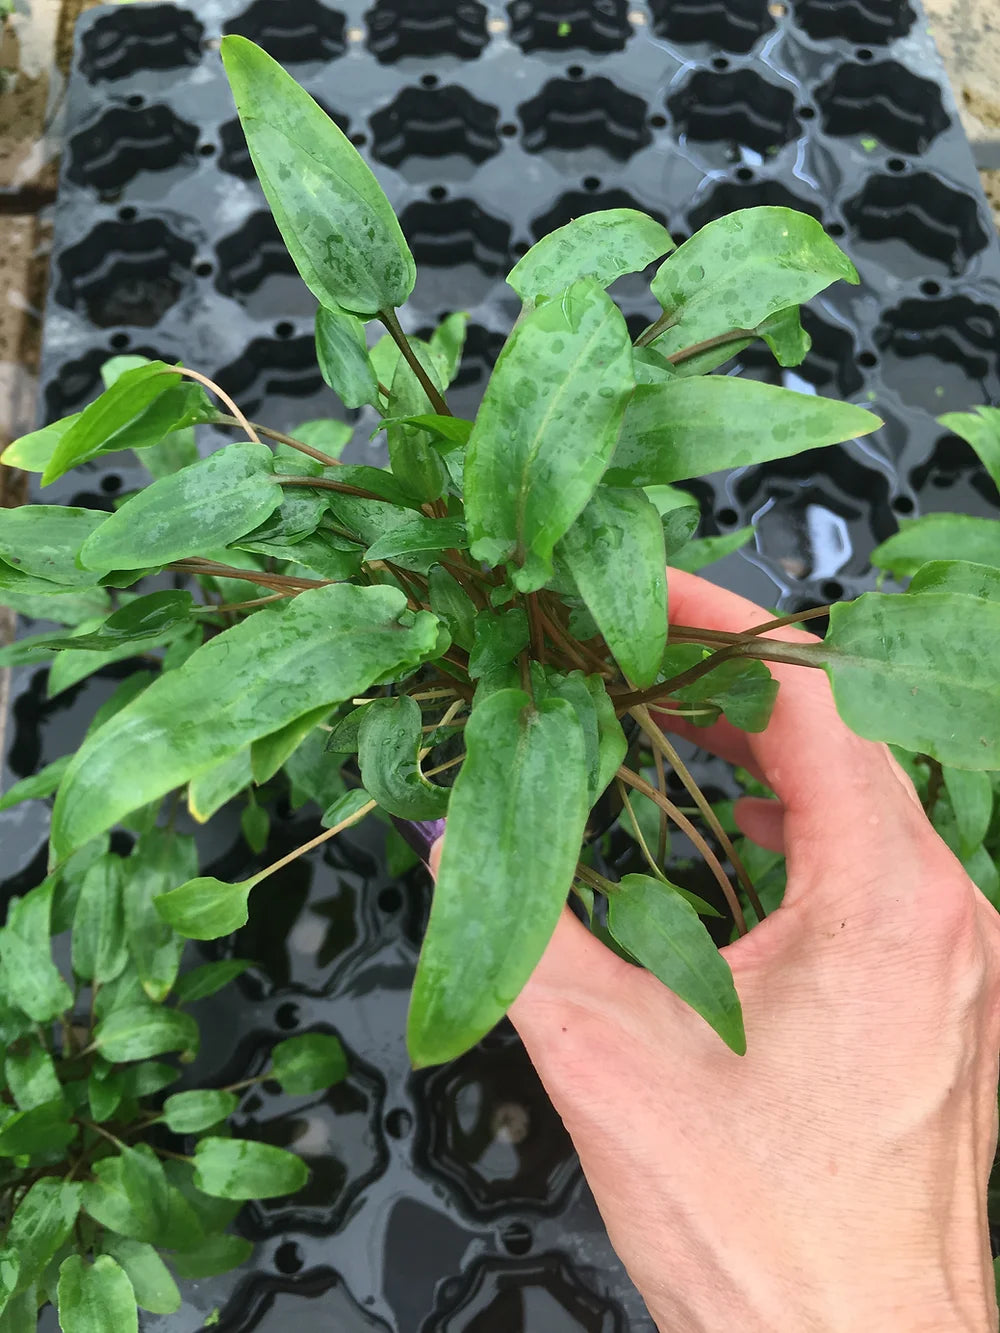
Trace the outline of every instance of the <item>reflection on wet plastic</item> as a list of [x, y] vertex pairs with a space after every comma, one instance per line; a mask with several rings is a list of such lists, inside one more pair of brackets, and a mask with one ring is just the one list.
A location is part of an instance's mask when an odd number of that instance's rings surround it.
[[619, 1333], [623, 1326], [611, 1303], [589, 1289], [568, 1269], [560, 1256], [554, 1254], [518, 1263], [499, 1260], [487, 1260], [473, 1267], [470, 1286], [447, 1308], [422, 1325], [421, 1333], [597, 1333]]

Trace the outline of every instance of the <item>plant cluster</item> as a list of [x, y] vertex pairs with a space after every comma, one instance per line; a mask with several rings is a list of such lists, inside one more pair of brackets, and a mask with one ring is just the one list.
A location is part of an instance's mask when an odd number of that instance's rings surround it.
[[[221, 49], [253, 162], [294, 264], [319, 303], [315, 345], [322, 374], [348, 410], [366, 409], [386, 438], [388, 469], [339, 461], [353, 428], [334, 420], [307, 423], [289, 435], [249, 421], [220, 388], [189, 368], [120, 357], [105, 366], [106, 391], [86, 410], [16, 441], [3, 461], [41, 474], [42, 487], [92, 459], [130, 448], [145, 462], [152, 480], [109, 513], [45, 503], [0, 513], [0, 598], [21, 612], [65, 627], [23, 639], [0, 654], [2, 663], [49, 663], [52, 693], [119, 659], [146, 658], [98, 714], [78, 751], [19, 784], [3, 803], [54, 794], [49, 879], [15, 904], [0, 938], [0, 985], [14, 1015], [0, 1158], [34, 1114], [61, 1126], [58, 1160], [12, 1150], [9, 1240], [29, 1199], [46, 1209], [41, 1259], [0, 1268], [10, 1310], [56, 1292], [65, 1333], [134, 1327], [135, 1299], [164, 1279], [151, 1245], [205, 1253], [201, 1234], [232, 1216], [205, 1195], [242, 1198], [295, 1188], [297, 1165], [221, 1132], [233, 1089], [158, 1096], [156, 1055], [194, 1049], [194, 1022], [165, 998], [190, 999], [201, 970], [176, 981], [181, 938], [218, 939], [245, 925], [251, 892], [291, 860], [377, 811], [423, 848], [448, 824], [411, 1004], [407, 1042], [418, 1067], [465, 1052], [501, 1018], [539, 959], [571, 889], [602, 938], [658, 975], [742, 1053], [744, 1026], [730, 972], [701, 919], [719, 909], [670, 878], [669, 825], [702, 852], [738, 933], [780, 898], [781, 867], [735, 835], [729, 811], [708, 801], [657, 720], [660, 709], [705, 726], [721, 716], [748, 732], [765, 728], [778, 690], [768, 662], [825, 670], [842, 718], [860, 735], [893, 743], [918, 778], [931, 813], [985, 891], [997, 902], [995, 773], [1000, 767], [1000, 548], [975, 520], [943, 515], [915, 521], [879, 549], [875, 560], [910, 586], [729, 633], [670, 620], [667, 565], [694, 570], [743, 544], [751, 534], [697, 539], [699, 508], [680, 481], [849, 440], [881, 424], [863, 408], [712, 372], [758, 337], [783, 367], [799, 364], [809, 349], [798, 306], [835, 281], [858, 282], [853, 265], [813, 218], [782, 208], [749, 209], [711, 223], [678, 248], [658, 222], [626, 208], [586, 215], [539, 241], [507, 277], [523, 304], [473, 422], [453, 415], [446, 400], [462, 354], [466, 317], [454, 314], [424, 339], [404, 333], [397, 313], [414, 289], [415, 265], [392, 210], [367, 166], [317, 104], [257, 46], [231, 35]], [[270, 795], [323, 810], [321, 834], [237, 884], [199, 875], [190, 839], [171, 832], [179, 801], [201, 823], [242, 793], [244, 836], [257, 853], [267, 844]], [[344, 1073], [336, 1041], [313, 1034], [276, 1047], [274, 1073], [290, 1091], [318, 1087]], [[608, 289], [621, 275], [646, 271], [663, 313], [633, 341]], [[640, 869], [613, 881], [595, 853], [609, 813], [634, 840]], [[49, 935], [72, 928], [72, 972], [93, 1001], [89, 1024], [51, 961]], [[1000, 430], [987, 412], [956, 421], [997, 477]], [[785, 644], [767, 632], [809, 618], [830, 620], [822, 642]], [[246, 437], [199, 458], [194, 428], [208, 424]], [[203, 1133], [190, 1162], [177, 1161], [156, 1135]], [[130, 857], [112, 856], [106, 838], [117, 824], [139, 833]], [[53, 992], [36, 1012], [23, 998], [43, 977]], [[117, 1302], [134, 1312], [104, 1324], [92, 1310]], [[155, 1219], [139, 1212], [139, 1195], [165, 1201]], [[672, 771], [687, 794], [680, 805], [666, 778]], [[238, 1260], [232, 1236], [212, 1243]]]

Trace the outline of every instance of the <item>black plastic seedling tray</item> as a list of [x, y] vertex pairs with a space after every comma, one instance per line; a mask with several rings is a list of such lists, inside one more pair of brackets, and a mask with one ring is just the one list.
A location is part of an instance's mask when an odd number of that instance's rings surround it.
[[[220, 35], [237, 31], [265, 45], [327, 107], [369, 160], [399, 213], [421, 272], [406, 326], [421, 330], [455, 307], [472, 315], [455, 404], [471, 412], [519, 305], [503, 276], [535, 238], [590, 209], [630, 204], [662, 218], [678, 240], [721, 213], [752, 204], [789, 204], [818, 216], [858, 263], [861, 287], [838, 286], [805, 312], [814, 348], [801, 368], [781, 372], [763, 352], [747, 351], [735, 371], [872, 405], [887, 423], [877, 434], [838, 449], [692, 482], [709, 535], [755, 520], [756, 544], [718, 567], [718, 577], [766, 604], [798, 609], [872, 587], [869, 552], [905, 516], [942, 508], [997, 515], [998, 495], [968, 448], [935, 424], [936, 414], [1000, 399], [1000, 250], [947, 83], [919, 6], [900, 0], [539, 0], [396, 0], [328, 5], [316, 0], [205, 0], [95, 9], [79, 23], [45, 335], [41, 415], [49, 420], [80, 408], [98, 392], [101, 362], [125, 349], [182, 361], [214, 376], [250, 415], [278, 428], [343, 411], [323, 384], [312, 359], [312, 299], [294, 274], [254, 178], [217, 53]], [[380, 868], [378, 835], [357, 833], [289, 871], [259, 896], [249, 926], [224, 949], [258, 962], [227, 994], [203, 1003], [204, 1067], [222, 1084], [255, 1072], [275, 1037], [315, 1025], [338, 1031], [353, 1056], [351, 1079], [304, 1110], [265, 1085], [245, 1098], [236, 1126], [305, 1153], [313, 1183], [293, 1200], [247, 1207], [241, 1224], [259, 1243], [251, 1270], [189, 1286], [183, 1313], [143, 1328], [190, 1333], [218, 1306], [221, 1329], [358, 1333], [650, 1333], [652, 1325], [612, 1253], [565, 1133], [508, 1028], [450, 1067], [413, 1076], [402, 1045], [406, 1002], [428, 894], [418, 874], [394, 881]], [[27, 774], [72, 746], [123, 666], [47, 701], [44, 671], [21, 668], [14, 676], [5, 781]], [[8, 898], [44, 875], [47, 807], [34, 802], [0, 818]], [[138, 466], [118, 459], [67, 475], [45, 498], [105, 506], [144, 477]], [[203, 852], [212, 873], [237, 879], [251, 867], [235, 815], [221, 815]], [[308, 812], [275, 811], [273, 853], [305, 839], [316, 825]], [[616, 293], [638, 326], [654, 313], [636, 280], [624, 279]], [[372, 458], [368, 421], [360, 417], [353, 458]]]

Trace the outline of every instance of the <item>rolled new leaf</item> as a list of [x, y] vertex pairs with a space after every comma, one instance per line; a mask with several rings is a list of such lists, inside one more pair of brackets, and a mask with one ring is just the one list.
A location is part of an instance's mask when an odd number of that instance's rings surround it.
[[444, 817], [451, 792], [428, 781], [421, 773], [418, 756], [422, 741], [422, 715], [418, 704], [406, 694], [391, 700], [376, 700], [365, 708], [359, 729], [359, 761], [363, 785], [381, 808], [403, 819], [435, 820]]
[[363, 323], [357, 317], [343, 310], [321, 306], [317, 313], [315, 327], [315, 338], [318, 364], [324, 380], [348, 408], [359, 408], [367, 404], [378, 407], [378, 383], [368, 355]]
[[254, 166], [288, 251], [302, 278], [322, 305], [368, 317], [404, 304], [415, 283], [415, 264], [391, 207], [374, 176], [345, 135], [301, 86], [259, 47], [241, 36], [229, 35], [222, 40], [221, 53]]

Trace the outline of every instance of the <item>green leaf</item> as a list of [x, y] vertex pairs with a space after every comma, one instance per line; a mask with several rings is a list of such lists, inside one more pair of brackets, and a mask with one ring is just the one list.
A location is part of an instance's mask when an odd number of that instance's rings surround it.
[[87, 1092], [93, 1120], [99, 1124], [110, 1120], [121, 1103], [125, 1089], [125, 1082], [123, 1071], [107, 1072], [111, 1067], [102, 1061], [93, 1068], [87, 1080]]
[[642, 492], [599, 486], [583, 511], [557, 548], [624, 675], [638, 687], [650, 685], [655, 680], [667, 639], [667, 593], [663, 527], [657, 509]]
[[212, 1127], [227, 1119], [237, 1108], [240, 1100], [235, 1094], [227, 1091], [206, 1089], [179, 1093], [167, 1098], [164, 1104], [163, 1115], [168, 1128], [179, 1134], [197, 1133]]
[[58, 1310], [60, 1326], [64, 1333], [138, 1333], [138, 1320], [135, 1295], [129, 1277], [110, 1255], [100, 1255], [90, 1266], [77, 1254], [66, 1258], [59, 1271], [58, 1290]]
[[408, 555], [418, 552], [432, 552], [436, 555], [453, 548], [464, 548], [466, 544], [466, 530], [463, 521], [452, 519], [437, 519], [420, 516], [409, 520], [381, 537], [365, 552], [365, 560], [369, 563], [376, 560], [394, 560], [401, 555]]
[[163, 640], [189, 621], [194, 602], [190, 593], [185, 591], [164, 590], [137, 597], [110, 616], [95, 632], [64, 636], [40, 637], [34, 640], [35, 646], [40, 648], [106, 651], [124, 643], [148, 646]]
[[280, 1042], [273, 1048], [271, 1075], [288, 1094], [304, 1095], [323, 1091], [347, 1078], [348, 1066], [347, 1056], [339, 1039], [333, 1035], [320, 1033], [306, 1033]]
[[[448, 471], [428, 432], [409, 425], [393, 424], [387, 427], [387, 445], [393, 474], [408, 494], [423, 502], [435, 501], [446, 492], [448, 485]], [[390, 388], [388, 411], [394, 423], [426, 412], [432, 407], [427, 392], [406, 360], [401, 358], [396, 365]], [[413, 337], [410, 341], [411, 349], [435, 387], [442, 393], [446, 385], [446, 373], [430, 346]]]
[[307, 801], [312, 801], [323, 811], [338, 797], [344, 793], [345, 785], [340, 770], [342, 759], [337, 755], [326, 752], [326, 734], [317, 729], [311, 732], [286, 762], [284, 770], [289, 780], [291, 805], [294, 810], [301, 808]]
[[154, 902], [163, 920], [182, 935], [188, 938], [207, 940], [219, 938], [238, 930], [247, 923], [249, 894], [258, 881], [258, 877], [230, 884], [211, 877], [198, 877], [160, 896]]
[[899, 532], [875, 548], [870, 557], [872, 565], [889, 571], [895, 578], [904, 578], [915, 574], [922, 565], [946, 555], [947, 559], [1000, 567], [1000, 521], [955, 513], [933, 513], [914, 519], [901, 519]]
[[996, 486], [1000, 489], [1000, 408], [986, 406], [977, 406], [972, 413], [950, 413], [937, 418], [940, 424], [962, 438], [972, 447]]
[[993, 600], [1000, 600], [1000, 567], [990, 566], [959, 560], [935, 560], [923, 565], [916, 571], [907, 590], [908, 594], [927, 592], [949, 593]]
[[62, 1095], [57, 1099], [13, 1114], [0, 1125], [0, 1158], [11, 1158], [41, 1154], [47, 1157], [61, 1153], [77, 1135], [77, 1127], [69, 1122], [70, 1110]]
[[39, 1301], [45, 1297], [33, 1286], [13, 1297], [6, 1306], [0, 1318], [0, 1333], [36, 1333]]
[[77, 566], [76, 557], [91, 534], [107, 520], [107, 515], [99, 511], [56, 505], [25, 505], [15, 508], [0, 509], [0, 558], [17, 572], [48, 583], [76, 588], [96, 583], [99, 575]]
[[368, 317], [404, 304], [413, 289], [416, 267], [391, 208], [374, 176], [345, 136], [313, 99], [261, 49], [240, 36], [227, 36], [222, 43], [222, 56], [256, 172], [289, 252], [303, 280], [321, 304]]
[[367, 707], [359, 729], [359, 760], [363, 784], [374, 800], [389, 813], [405, 819], [424, 820], [443, 818], [447, 810], [450, 792], [423, 777], [417, 755], [423, 744], [421, 709], [408, 695], [390, 700], [377, 700]]
[[7, 1083], [18, 1109], [27, 1110], [59, 1100], [62, 1096], [62, 1088], [51, 1056], [47, 1048], [43, 1046], [35, 1035], [17, 1040], [7, 1051], [4, 1069]]
[[990, 827], [993, 808], [993, 787], [989, 774], [979, 771], [968, 771], [943, 766], [944, 783], [955, 815], [959, 838], [958, 855], [964, 860], [972, 855], [976, 848], [982, 844]]
[[[734, 658], [721, 663], [698, 679], [673, 691], [673, 697], [685, 703], [710, 705], [712, 710], [719, 708], [733, 725], [749, 732], [760, 732], [767, 726], [779, 687], [764, 662]], [[696, 644], [670, 644], [666, 650], [661, 665], [661, 678], [666, 680], [683, 673], [705, 661], [711, 656], [709, 651]], [[697, 725], [710, 725], [718, 714], [702, 719], [691, 719]]]
[[[307, 444], [333, 458], [339, 458], [355, 432], [353, 426], [340, 420], [323, 418], [299, 424], [292, 433], [293, 437], [302, 443]], [[300, 467], [310, 461], [298, 451], [286, 450], [284, 446], [279, 445], [276, 449], [276, 454], [280, 459], [283, 468], [286, 464], [290, 454], [294, 454]], [[317, 475], [321, 474], [323, 469], [321, 464], [317, 464]]]
[[472, 648], [476, 607], [454, 577], [440, 565], [433, 565], [428, 574], [429, 596], [431, 610], [447, 628], [453, 642], [467, 651]]
[[513, 607], [504, 612], [482, 611], [476, 615], [474, 625], [474, 640], [469, 660], [468, 673], [473, 680], [483, 678], [487, 681], [498, 672], [502, 674], [529, 642], [529, 632], [526, 612], [520, 607]]
[[[77, 625], [90, 619], [106, 616], [112, 608], [109, 595], [105, 589], [97, 586], [69, 592], [55, 584], [45, 584], [45, 593], [13, 590], [0, 579], [0, 605], [6, 606], [22, 615], [36, 619], [50, 620], [63, 625]], [[8, 572], [16, 576], [16, 572], [8, 567]]]
[[623, 878], [616, 893], [608, 898], [608, 927], [613, 937], [675, 994], [700, 1014], [737, 1055], [746, 1054], [746, 1042], [742, 1014], [730, 967], [719, 952], [695, 910], [673, 886], [646, 875], [631, 874]]
[[55, 792], [70, 761], [72, 755], [65, 755], [49, 764], [38, 772], [14, 784], [0, 800], [0, 813], [27, 800], [46, 798]]
[[50, 877], [22, 898], [11, 900], [6, 925], [0, 933], [0, 957], [3, 988], [15, 1004], [35, 1022], [49, 1022], [73, 1006], [73, 998], [71, 990], [52, 961], [50, 929], [56, 880]]
[[302, 1159], [292, 1153], [269, 1144], [247, 1140], [208, 1137], [201, 1140], [195, 1150], [195, 1182], [200, 1190], [215, 1197], [240, 1200], [274, 1198], [296, 1193], [308, 1182], [309, 1171]]
[[815, 651], [829, 674], [838, 711], [849, 727], [862, 737], [894, 743], [914, 752], [927, 754], [952, 767], [976, 770], [1000, 768], [1000, 731], [996, 724], [1000, 702], [1000, 680], [994, 666], [1000, 655], [1000, 603], [926, 591], [917, 597], [868, 593], [853, 602], [833, 606], [827, 638]]
[[93, 570], [136, 569], [159, 566], [203, 552], [206, 547], [223, 546], [243, 536], [265, 520], [281, 504], [282, 492], [273, 480], [273, 455], [265, 445], [247, 443], [231, 445], [184, 469], [155, 482], [129, 499], [84, 543], [79, 556], [85, 568]]
[[313, 534], [319, 526], [327, 510], [327, 497], [317, 492], [304, 489], [299, 489], [284, 493], [281, 505], [266, 521], [232, 544], [238, 549], [251, 551], [276, 558], [288, 558], [288, 554], [297, 544]]
[[430, 442], [439, 454], [446, 454], [467, 444], [472, 432], [474, 423], [458, 417], [437, 415], [432, 413], [422, 413], [413, 415], [384, 418], [377, 429], [376, 434], [383, 429], [400, 426], [409, 426], [418, 428], [432, 437]]
[[602, 680], [598, 675], [585, 676], [581, 671], [572, 671], [568, 675], [532, 662], [531, 667], [533, 688], [536, 700], [551, 697], [564, 699], [574, 708], [583, 733], [585, 749], [585, 761], [588, 777], [588, 802], [592, 806], [610, 783], [627, 752], [628, 743]]
[[321, 822], [323, 826], [331, 828], [350, 820], [372, 801], [370, 794], [363, 788], [353, 788], [340, 796], [324, 811]]
[[168, 1188], [162, 1165], [147, 1144], [133, 1148], [121, 1146], [118, 1154], [96, 1162], [91, 1169], [95, 1178], [84, 1185], [82, 1203], [84, 1210], [96, 1221], [118, 1234], [147, 1243], [159, 1244], [168, 1211]]
[[145, 1005], [140, 1004], [112, 1011], [94, 1030], [94, 1044], [105, 1058], [114, 1063], [144, 1060], [171, 1051], [185, 1052], [196, 1048], [198, 1043], [198, 1028], [194, 1020], [187, 1014], [151, 1004]]
[[[341, 549], [335, 544], [338, 539], [323, 531], [310, 536], [288, 548], [281, 550], [275, 546], [270, 549], [275, 557], [293, 562], [311, 572], [312, 576], [324, 579], [340, 581], [354, 578], [360, 572], [362, 552], [360, 545], [349, 551]], [[286, 572], [294, 574], [301, 572], [293, 569]]]
[[243, 1237], [227, 1234], [213, 1234], [206, 1237], [195, 1249], [171, 1254], [171, 1263], [180, 1278], [193, 1280], [203, 1279], [228, 1272], [248, 1262], [253, 1252], [253, 1245]]
[[444, 370], [446, 386], [451, 384], [458, 372], [465, 343], [469, 317], [468, 313], [459, 311], [445, 317], [431, 335], [429, 345]]
[[58, 861], [125, 815], [236, 754], [253, 742], [326, 703], [331, 707], [357, 695], [373, 683], [416, 666], [435, 652], [439, 626], [433, 614], [407, 612], [405, 595], [396, 589], [338, 584], [306, 591], [281, 610], [257, 613], [198, 648], [182, 666], [162, 677], [81, 745], [67, 771], [55, 802], [51, 840], [53, 855]]
[[120, 1266], [127, 1276], [133, 1289], [136, 1303], [140, 1308], [154, 1314], [168, 1315], [178, 1312], [181, 1304], [181, 1295], [165, 1264], [152, 1245], [115, 1235], [105, 1235], [101, 1241], [102, 1247]]
[[670, 562], [674, 568], [688, 572], [696, 572], [744, 547], [755, 536], [752, 524], [729, 533], [690, 541], [685, 547], [671, 555]]
[[153, 1061], [144, 1061], [121, 1071], [124, 1080], [123, 1087], [123, 1095], [137, 1099], [152, 1095], [173, 1083], [181, 1076], [176, 1068], [161, 1062]]
[[62, 1181], [47, 1177], [33, 1183], [13, 1213], [6, 1240], [7, 1250], [20, 1260], [16, 1287], [23, 1289], [31, 1285], [41, 1274], [70, 1234], [79, 1211], [82, 1187], [78, 1182]]
[[583, 733], [574, 708], [563, 699], [547, 699], [534, 709], [527, 695], [515, 689], [491, 693], [474, 707], [465, 730], [467, 756], [455, 782], [429, 925], [420, 957], [409, 1013], [408, 1046], [416, 1067], [444, 1062], [466, 1051], [500, 1019], [530, 976], [553, 932], [571, 884], [588, 812], [588, 780]]
[[752, 330], [778, 312], [808, 300], [836, 280], [857, 284], [859, 275], [846, 255], [826, 236], [821, 225], [811, 216], [782, 207], [762, 207], [737, 211], [707, 224], [663, 263], [652, 280], [651, 291], [670, 318], [670, 326], [655, 341], [656, 350], [667, 355], [732, 330]]
[[249, 961], [238, 959], [226, 959], [202, 965], [186, 973], [178, 979], [174, 987], [174, 994], [179, 1005], [187, 1005], [214, 994], [242, 974], [251, 965]]
[[336, 720], [326, 740], [326, 750], [335, 755], [354, 755], [359, 749], [361, 724], [370, 702], [353, 709], [345, 716]]
[[112, 980], [122, 972], [128, 959], [125, 931], [122, 895], [123, 885], [123, 861], [117, 855], [109, 854], [100, 858], [87, 872], [83, 880], [74, 918], [72, 942], [72, 961], [75, 975], [83, 980], [101, 984]]
[[579, 280], [560, 296], [531, 311], [510, 335], [490, 378], [469, 444], [465, 465], [466, 513], [472, 556], [493, 566], [513, 559], [515, 586], [524, 593], [538, 589], [552, 576], [552, 551], [590, 498], [613, 452], [627, 402], [634, 388], [630, 339], [622, 315], [594, 278]]
[[270, 832], [270, 817], [266, 809], [252, 801], [241, 811], [241, 828], [244, 838], [251, 850], [258, 855], [262, 853], [267, 844]]
[[348, 408], [359, 408], [367, 404], [377, 407], [379, 403], [377, 380], [369, 358], [363, 324], [356, 316], [343, 310], [321, 306], [316, 314], [315, 337], [318, 364], [324, 380]]
[[10, 444], [0, 455], [0, 460], [7, 466], [31, 472], [43, 472], [61, 440], [78, 420], [82, 414], [76, 413], [21, 437]]
[[728, 468], [748, 466], [845, 441], [875, 430], [882, 422], [860, 407], [737, 377], [711, 376], [638, 386], [626, 412], [621, 435], [604, 479], [608, 485], [642, 486], [686, 479]]
[[968, 875], [995, 909], [1000, 911], [1000, 870], [995, 859], [985, 847], [981, 845], [963, 862], [963, 867]]
[[812, 340], [802, 327], [799, 307], [794, 305], [777, 312], [757, 326], [756, 332], [767, 344], [779, 365], [787, 368], [801, 364], [811, 348]]
[[125, 864], [124, 901], [125, 934], [129, 953], [135, 964], [146, 995], [156, 1004], [164, 1001], [174, 985], [178, 974], [184, 943], [163, 920], [154, 904], [156, 898], [196, 875], [198, 867], [197, 849], [193, 838], [160, 828], [154, 828], [140, 838]]
[[58, 443], [43, 473], [41, 484], [45, 487], [71, 469], [96, 456], [125, 449], [143, 449], [159, 444], [168, 434], [197, 422], [214, 420], [216, 413], [200, 385], [184, 382], [178, 373], [161, 361], [152, 361], [124, 373], [93, 403], [79, 417]]
[[506, 280], [526, 305], [532, 306], [539, 297], [555, 297], [578, 279], [591, 276], [605, 289], [624, 274], [639, 272], [649, 264], [674, 250], [674, 243], [668, 232], [652, 218], [636, 210], [621, 208], [598, 211], [576, 218], [542, 238], [520, 259]]
[[159, 443], [141, 448], [138, 454], [139, 459], [154, 481], [177, 472], [197, 461], [199, 457], [194, 428], [187, 427], [168, 433]]
[[251, 749], [247, 746], [191, 780], [188, 790], [188, 809], [193, 818], [200, 823], [205, 823], [230, 800], [251, 783], [252, 779]]

